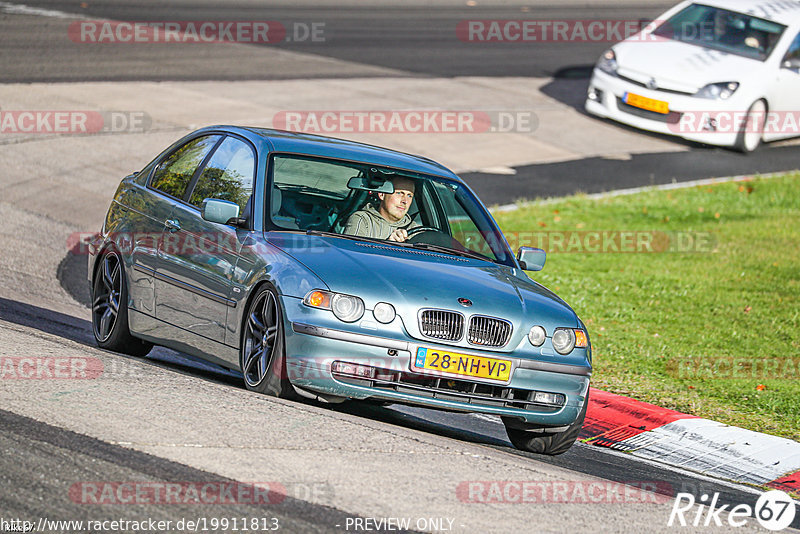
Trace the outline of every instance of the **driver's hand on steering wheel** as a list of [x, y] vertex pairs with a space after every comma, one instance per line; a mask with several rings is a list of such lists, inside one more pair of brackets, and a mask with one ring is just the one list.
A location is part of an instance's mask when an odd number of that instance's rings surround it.
[[388, 239], [389, 241], [400, 242], [405, 242], [408, 237], [408, 233], [405, 229], [399, 228], [393, 231], [390, 235]]

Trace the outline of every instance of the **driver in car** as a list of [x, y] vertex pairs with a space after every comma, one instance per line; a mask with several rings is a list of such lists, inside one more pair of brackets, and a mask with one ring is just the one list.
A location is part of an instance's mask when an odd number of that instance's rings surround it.
[[380, 202], [377, 208], [369, 204], [361, 210], [355, 212], [348, 218], [343, 233], [351, 235], [401, 242], [407, 241], [408, 235], [408, 230], [420, 226], [418, 223], [414, 222], [408, 214], [415, 192], [415, 184], [413, 180], [402, 176], [395, 176], [391, 181], [394, 187], [394, 193], [377, 193]]

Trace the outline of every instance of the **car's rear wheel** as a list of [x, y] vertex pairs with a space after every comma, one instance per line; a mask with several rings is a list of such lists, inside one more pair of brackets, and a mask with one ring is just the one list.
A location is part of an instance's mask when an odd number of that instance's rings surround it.
[[745, 120], [739, 132], [736, 140], [735, 147], [739, 152], [748, 153], [755, 151], [761, 144], [765, 121], [767, 108], [764, 100], [758, 100], [752, 104], [748, 112]]
[[97, 266], [92, 287], [92, 314], [93, 332], [99, 347], [117, 352], [143, 357], [149, 353], [152, 348], [152, 344], [137, 338], [130, 333], [128, 322], [128, 301], [127, 286], [123, 267], [120, 255], [112, 249], [108, 249], [102, 253]]
[[586, 399], [577, 419], [564, 431], [556, 433], [549, 433], [530, 431], [512, 427], [504, 421], [509, 439], [517, 449], [540, 454], [551, 455], [558, 455], [567, 451], [576, 441], [584, 422], [589, 402], [588, 390]]
[[243, 336], [240, 351], [240, 364], [246, 386], [249, 390], [282, 398], [298, 398], [288, 378], [285, 357], [285, 338], [283, 330], [283, 317], [277, 292], [273, 287], [266, 285], [260, 288], [250, 302], [244, 319]]

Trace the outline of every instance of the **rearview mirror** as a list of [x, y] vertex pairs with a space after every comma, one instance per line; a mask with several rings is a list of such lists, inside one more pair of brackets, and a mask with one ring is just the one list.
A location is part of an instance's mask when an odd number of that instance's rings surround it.
[[518, 249], [517, 258], [523, 270], [536, 271], [542, 270], [545, 264], [546, 258], [546, 254], [544, 250], [537, 248], [523, 246]]
[[349, 189], [353, 189], [390, 194], [394, 193], [394, 184], [390, 181], [386, 181], [375, 183], [376, 180], [365, 177], [357, 176], [349, 179], [347, 186]]
[[227, 224], [230, 219], [238, 218], [240, 208], [237, 203], [219, 199], [205, 198], [202, 205], [201, 215], [203, 219], [214, 223]]

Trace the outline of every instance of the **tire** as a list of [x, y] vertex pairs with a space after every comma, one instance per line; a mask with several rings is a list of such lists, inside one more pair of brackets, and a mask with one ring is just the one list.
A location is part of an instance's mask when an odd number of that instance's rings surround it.
[[[756, 150], [761, 145], [763, 130], [766, 118], [767, 108], [766, 104], [764, 100], [758, 100], [752, 104], [748, 110], [745, 121], [737, 136], [734, 147], [738, 151], [747, 154]], [[758, 124], [753, 122], [758, 120]]]
[[107, 249], [100, 255], [93, 282], [91, 299], [93, 332], [99, 347], [104, 349], [135, 356], [144, 357], [149, 353], [153, 345], [132, 335], [129, 329], [128, 316], [128, 301], [127, 284], [121, 258], [118, 252], [112, 249]]
[[240, 348], [240, 365], [246, 388], [259, 393], [286, 399], [300, 399], [287, 377], [285, 353], [285, 337], [283, 329], [283, 315], [277, 292], [271, 285], [265, 285], [258, 290], [251, 300], [243, 320], [242, 337]]
[[567, 430], [557, 433], [548, 433], [529, 431], [513, 428], [506, 423], [506, 431], [509, 438], [513, 445], [518, 449], [539, 454], [552, 455], [564, 454], [574, 443], [577, 439], [584, 422], [589, 401], [588, 390], [587, 392], [586, 399], [577, 419], [571, 424]]

